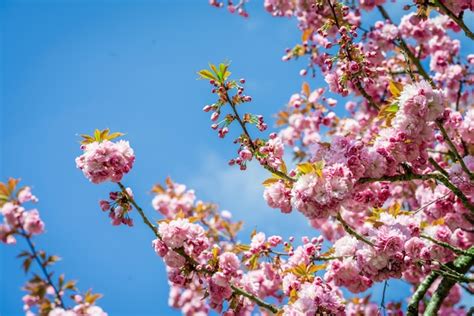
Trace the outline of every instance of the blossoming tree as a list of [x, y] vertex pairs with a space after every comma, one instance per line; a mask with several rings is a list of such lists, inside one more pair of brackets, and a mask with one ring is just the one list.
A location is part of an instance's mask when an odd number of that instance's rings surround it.
[[[76, 160], [77, 166], [92, 183], [115, 182], [118, 189], [99, 202], [102, 211], [107, 212], [113, 225], [134, 225], [133, 217], [138, 218], [152, 234], [151, 247], [166, 265], [170, 288], [170, 305], [181, 310], [184, 315], [206, 315], [212, 311], [228, 315], [249, 315], [256, 311], [265, 315], [420, 315], [466, 315], [469, 309], [459, 304], [462, 295], [472, 295], [473, 289], [472, 266], [474, 262], [474, 109], [473, 105], [474, 55], [461, 56], [461, 42], [471, 46], [474, 35], [464, 21], [474, 8], [471, 0], [452, 1], [448, 0], [416, 1], [405, 6], [406, 14], [397, 25], [384, 7], [385, 0], [338, 1], [334, 0], [264, 0], [264, 8], [274, 16], [295, 18], [302, 33], [301, 43], [286, 51], [283, 61], [304, 57], [309, 63], [300, 76], [323, 76], [328, 86], [311, 89], [305, 82], [300, 92], [292, 95], [286, 107], [277, 113], [278, 132], [266, 134], [267, 125], [262, 116], [245, 111], [242, 105], [253, 100], [246, 92], [244, 79], [232, 80], [228, 64], [211, 65], [197, 74], [211, 85], [215, 101], [202, 109], [211, 113], [212, 127], [222, 139], [234, 128], [237, 153], [228, 163], [244, 170], [253, 159], [270, 174], [262, 185], [263, 197], [269, 206], [284, 213], [301, 212], [314, 228], [314, 236], [303, 237], [300, 241], [253, 231], [250, 244], [241, 243], [238, 234], [243, 222], [234, 222], [229, 211], [219, 211], [215, 205], [197, 200], [194, 192], [168, 178], [163, 185], [153, 185], [154, 197], [151, 204], [159, 217], [151, 219], [122, 180], [132, 169], [136, 155], [126, 140], [115, 140], [124, 135], [97, 129], [93, 135], [83, 135], [82, 153]], [[37, 210], [26, 210], [23, 204], [37, 201], [29, 187], [17, 188], [17, 180], [11, 179], [5, 184], [0, 184], [1, 211], [5, 221], [0, 227], [0, 239], [7, 244], [15, 244], [15, 238], [25, 238], [30, 250], [20, 253], [25, 271], [36, 261], [43, 275], [34, 275], [26, 285], [25, 310], [28, 315], [106, 315], [95, 303], [99, 295], [88, 292], [80, 295], [73, 282], [53, 278], [48, 269], [58, 258], [36, 249], [32, 237], [45, 231]], [[372, 302], [369, 297], [349, 298], [346, 293], [363, 293], [377, 283], [401, 278], [413, 286], [405, 302]], [[228, 11], [248, 17], [244, 0], [234, 3], [228, 0]], [[369, 11], [379, 11], [379, 20], [369, 26], [365, 19]], [[210, 0], [211, 6], [224, 7], [224, 3]], [[336, 110], [345, 102], [346, 112]], [[71, 298], [65, 303], [66, 292], [71, 292]], [[456, 32], [462, 40], [454, 39]]]

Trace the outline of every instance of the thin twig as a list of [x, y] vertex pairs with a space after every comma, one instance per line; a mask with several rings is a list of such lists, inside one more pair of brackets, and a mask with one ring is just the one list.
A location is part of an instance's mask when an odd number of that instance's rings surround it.
[[[377, 110], [379, 110], [379, 106], [375, 103], [373, 99], [366, 91], [358, 79], [355, 79], [354, 83], [358, 90], [367, 101], [369, 105]], [[327, 0], [329, 5], [337, 28], [340, 29], [340, 25], [337, 16], [334, 6], [331, 2], [331, 0]], [[353, 61], [352, 57], [349, 50], [348, 45], [345, 45], [345, 50], [347, 57], [349, 61]]]
[[33, 257], [39, 266], [47, 281], [48, 285], [52, 287], [54, 291], [56, 298], [59, 302], [61, 307], [65, 310], [66, 308], [63, 301], [59, 291], [55, 285], [51, 278], [51, 274], [48, 271], [46, 266], [44, 262], [42, 262], [34, 245], [32, 241], [31, 240], [31, 236], [24, 231], [23, 227], [22, 228], [23, 232], [21, 234], [25, 239], [26, 240], [29, 247], [33, 256]]
[[458, 255], [473, 256], [474, 256], [474, 255], [465, 250], [458, 248], [453, 246], [448, 243], [437, 240], [427, 235], [423, 234], [421, 234], [420, 237], [428, 240], [436, 244], [452, 251]]
[[[237, 120], [241, 127], [244, 133], [248, 140], [250, 148], [250, 149], [255, 157], [258, 150], [257, 146], [256, 146], [251, 137], [245, 124], [242, 120], [236, 108], [236, 106], [232, 100], [229, 96], [227, 91], [226, 90], [225, 95], [227, 101], [231, 107], [234, 114], [236, 120]], [[263, 167], [272, 173], [277, 175], [291, 182], [295, 182], [295, 179], [292, 178], [285, 173], [278, 170], [272, 167], [267, 164], [263, 164]]]
[[374, 245], [373, 243], [355, 231], [342, 217], [340, 213], [338, 213], [336, 217], [336, 218], [341, 224], [346, 232], [354, 237], [359, 240], [373, 247]]
[[454, 144], [450, 138], [440, 120], [436, 120], [436, 124], [443, 136], [443, 137], [448, 144], [452, 152], [453, 152], [460, 164], [465, 173], [468, 175], [471, 180], [474, 180], [474, 174], [470, 172], [470, 171], [466, 165], [462, 157], [459, 153]]

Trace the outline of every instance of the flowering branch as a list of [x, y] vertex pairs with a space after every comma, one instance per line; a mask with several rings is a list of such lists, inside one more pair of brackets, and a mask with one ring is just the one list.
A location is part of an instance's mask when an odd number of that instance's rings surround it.
[[337, 219], [341, 224], [346, 232], [354, 237], [359, 240], [373, 247], [374, 245], [373, 243], [355, 231], [342, 217], [340, 213], [338, 213], [336, 217]]
[[[231, 107], [235, 117], [242, 129], [244, 133], [248, 140], [250, 148], [254, 157], [258, 149], [251, 137], [245, 124], [242, 120], [236, 108], [235, 104], [229, 96], [227, 89], [226, 88], [225, 97], [227, 101]], [[289, 176], [287, 174], [276, 169], [272, 167], [267, 164], [263, 164], [264, 168], [271, 172], [272, 173], [277, 175], [291, 182], [292, 182], [296, 180]]]
[[[413, 53], [409, 48], [408, 46], [404, 40], [401, 35], [398, 35], [399, 46], [405, 53], [410, 60], [414, 63], [418, 70], [418, 73], [427, 81], [428, 81], [434, 89], [435, 85], [431, 77], [427, 74], [422, 65], [419, 59]], [[393, 24], [393, 20], [391, 18], [388, 13], [382, 5], [378, 5], [377, 8], [383, 17], [387, 20], [392, 24]]]
[[437, 240], [429, 236], [422, 234], [421, 233], [420, 237], [431, 241], [432, 242], [436, 244], [446, 248], [452, 251], [458, 255], [471, 256], [473, 256], [473, 254], [467, 251], [460, 249], [449, 244], [448, 243]]
[[43, 274], [47, 281], [48, 285], [52, 287], [55, 293], [56, 299], [59, 303], [62, 308], [66, 308], [62, 299], [62, 297], [60, 293], [51, 278], [52, 273], [48, 272], [45, 262], [43, 262], [40, 258], [38, 253], [32, 241], [31, 242], [31, 238], [30, 234], [26, 233], [22, 227], [22, 231], [20, 235], [23, 236], [25, 240], [26, 240], [31, 252], [32, 256], [35, 260], [39, 266]]
[[[144, 223], [150, 228], [158, 239], [162, 240], [162, 236], [158, 232], [156, 228], [147, 217], [144, 212], [142, 208], [138, 205], [134, 199], [127, 191], [125, 186], [121, 182], [117, 182], [122, 192], [127, 198], [132, 205], [136, 208], [142, 218]], [[231, 287], [235, 292], [248, 298], [258, 305], [274, 313], [278, 312], [277, 308], [271, 304], [265, 302], [253, 294], [249, 293], [244, 290], [239, 288], [232, 284]], [[182, 247], [172, 249], [181, 256], [190, 264], [193, 269], [197, 270], [198, 263], [191, 257], [185, 252], [183, 247]], [[199, 271], [209, 274], [213, 274], [213, 271], [205, 269], [199, 269]]]
[[456, 148], [454, 144], [447, 133], [443, 125], [441, 120], [436, 120], [436, 124], [443, 136], [443, 137], [448, 144], [451, 150], [460, 164], [465, 173], [468, 175], [471, 180], [474, 180], [474, 174], [470, 172], [470, 171], [467, 167], [463, 159]]
[[468, 27], [464, 22], [461, 16], [458, 16], [448, 8], [445, 4], [438, 0], [433, 0], [434, 2], [433, 4], [429, 3], [432, 5], [440, 9], [440, 11], [441, 11], [452, 19], [464, 32], [467, 37], [473, 40], [474, 40], [474, 34]]
[[[356, 79], [354, 83], [358, 90], [364, 97], [367, 101], [369, 105], [370, 106], [377, 110], [379, 110], [379, 106], [375, 103], [373, 99], [366, 91], [358, 79]], [[334, 5], [331, 2], [331, 0], [327, 0], [330, 8], [337, 28], [340, 29], [340, 25], [335, 9]], [[353, 61], [353, 59], [349, 50], [348, 46], [346, 44], [345, 49], [345, 50], [347, 58], [351, 61]]]

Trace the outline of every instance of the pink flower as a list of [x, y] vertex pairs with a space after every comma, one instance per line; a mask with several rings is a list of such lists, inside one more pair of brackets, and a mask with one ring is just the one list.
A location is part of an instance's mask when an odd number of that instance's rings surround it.
[[176, 219], [168, 223], [164, 222], [160, 224], [158, 230], [161, 236], [164, 243], [170, 248], [177, 248], [181, 247], [188, 238], [189, 233], [191, 228], [191, 224], [190, 224], [188, 219]]
[[106, 181], [119, 182], [125, 174], [131, 170], [135, 158], [133, 150], [129, 145], [129, 142], [121, 140], [115, 143], [107, 140], [100, 142], [94, 142], [83, 146], [84, 152], [82, 155], [76, 158], [76, 164], [78, 168], [82, 170], [85, 176], [92, 182], [98, 184]]
[[278, 208], [284, 213], [290, 213], [292, 209], [291, 203], [290, 198], [291, 200], [291, 189], [287, 188], [284, 183], [278, 181], [265, 188], [263, 196], [268, 205], [272, 208]]
[[239, 155], [242, 160], [246, 160], [250, 161], [251, 160], [253, 156], [251, 151], [247, 148], [246, 147], [241, 150], [240, 149]]
[[235, 275], [240, 266], [240, 263], [238, 257], [233, 253], [229, 252], [225, 252], [219, 256], [219, 267], [226, 276], [231, 276]]
[[180, 212], [189, 215], [192, 210], [195, 200], [196, 199], [194, 190], [187, 190], [185, 185], [177, 183], [169, 182], [165, 193], [159, 193], [153, 198], [152, 203], [153, 208], [168, 218], [174, 218], [176, 214]]
[[219, 305], [226, 299], [230, 297], [232, 293], [232, 290], [229, 284], [227, 277], [221, 272], [217, 272], [210, 278], [209, 283], [209, 289], [210, 299], [213, 304]]
[[403, 251], [404, 245], [405, 239], [406, 241], [406, 236], [402, 234], [399, 230], [386, 227], [388, 226], [382, 226], [378, 231], [375, 247], [379, 250], [387, 254], [392, 254]]
[[28, 187], [25, 187], [18, 192], [18, 201], [22, 204], [30, 201], [35, 203], [38, 202], [38, 198], [31, 193], [31, 188], [27, 186]]
[[9, 226], [5, 224], [0, 224], [0, 241], [6, 244], [15, 244], [16, 242], [16, 240], [12, 233], [13, 233]]
[[294, 185], [291, 193], [292, 197], [291, 201], [293, 206], [310, 219], [324, 218], [333, 213], [337, 212], [344, 201], [349, 196], [353, 186], [353, 180], [351, 172], [344, 164], [336, 163], [330, 166], [324, 167], [320, 175], [313, 173], [303, 174]]
[[166, 265], [172, 268], [180, 268], [185, 265], [186, 260], [184, 257], [174, 251], [171, 250], [167, 252], [163, 259], [165, 261]]
[[23, 226], [26, 231], [31, 234], [40, 234], [44, 232], [44, 224], [40, 218], [39, 216], [39, 212], [35, 209], [29, 211], [24, 213]]
[[168, 252], [168, 248], [164, 242], [157, 238], [158, 239], [156, 239], [152, 241], [152, 245], [155, 251], [160, 257], [164, 257]]

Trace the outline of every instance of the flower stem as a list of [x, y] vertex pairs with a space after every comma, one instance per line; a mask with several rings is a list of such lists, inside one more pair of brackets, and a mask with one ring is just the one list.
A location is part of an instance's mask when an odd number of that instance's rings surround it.
[[342, 217], [340, 213], [338, 213], [336, 217], [337, 219], [341, 224], [346, 232], [354, 237], [359, 240], [373, 247], [374, 245], [373, 243], [355, 231]]
[[273, 305], [264, 301], [252, 294], [236, 286], [231, 284], [231, 288], [235, 291], [234, 292], [248, 298], [258, 305], [259, 306], [268, 310], [275, 314], [279, 313], [279, 309]]

